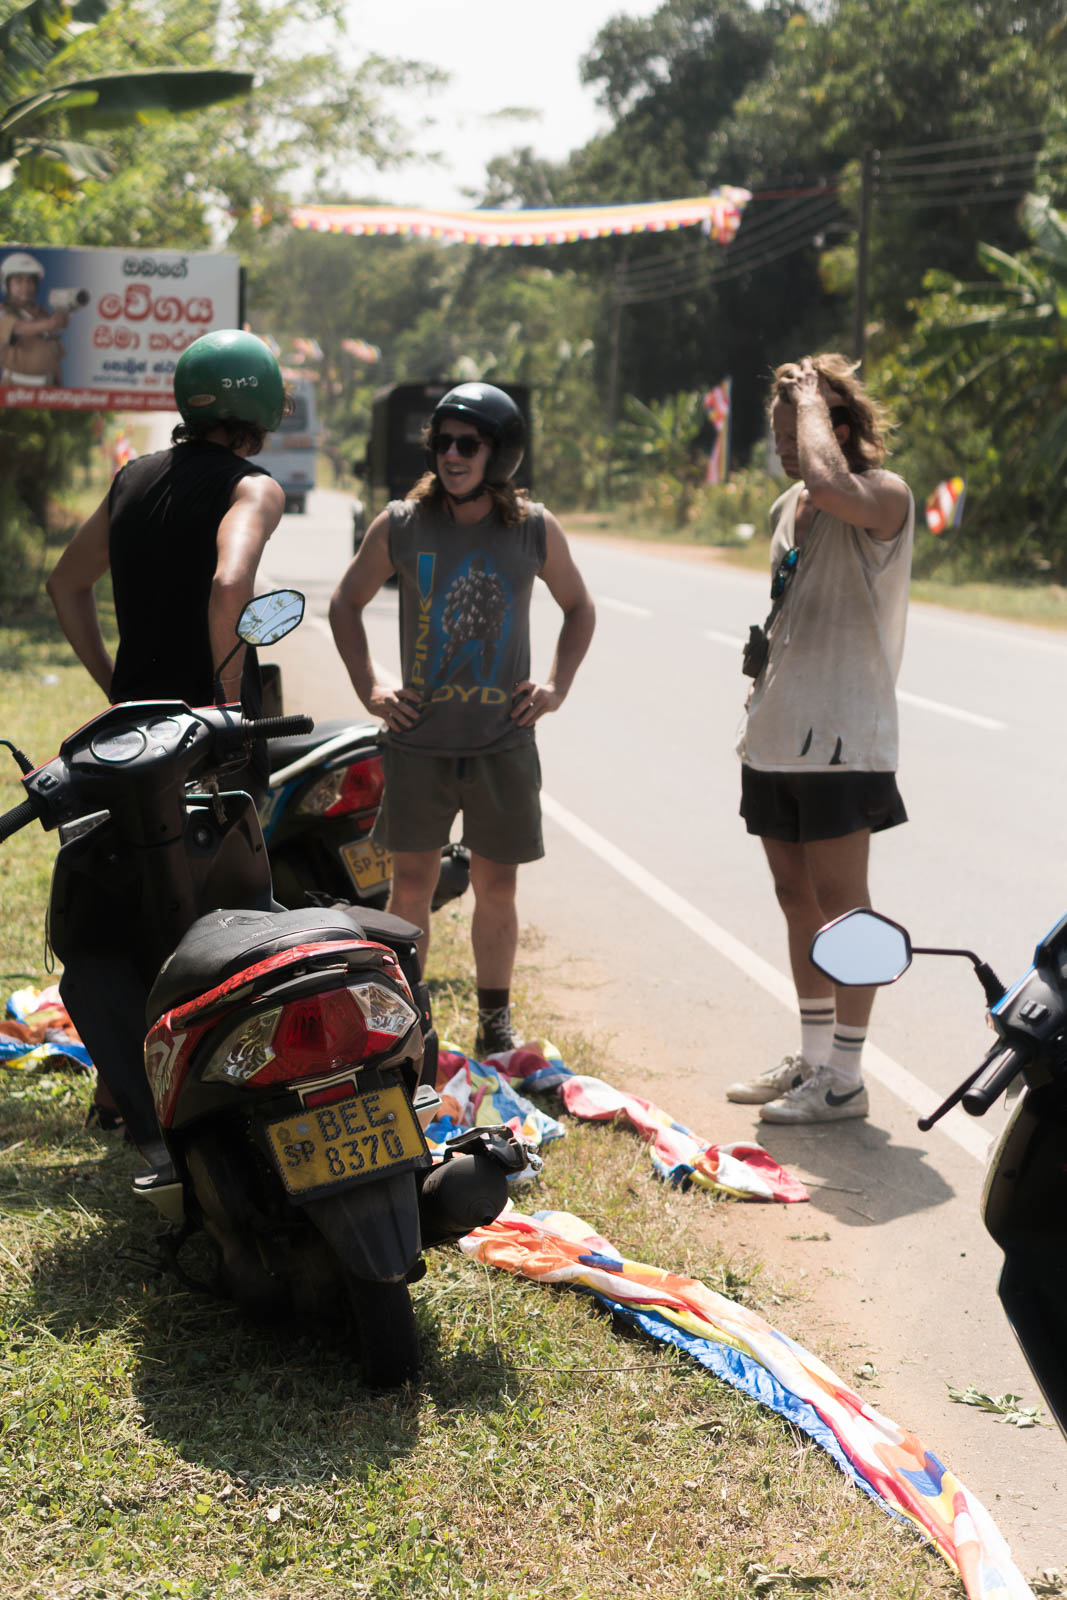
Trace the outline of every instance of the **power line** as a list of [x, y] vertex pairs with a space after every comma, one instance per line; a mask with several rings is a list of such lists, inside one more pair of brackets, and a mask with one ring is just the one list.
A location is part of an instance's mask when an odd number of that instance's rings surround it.
[[792, 215], [766, 219], [754, 229], [743, 227], [724, 257], [711, 256], [705, 252], [689, 251], [626, 270], [617, 274], [613, 295], [617, 300], [628, 303], [666, 293], [681, 292], [719, 274], [726, 268], [746, 269], [749, 261], [763, 256], [768, 245], [785, 243], [792, 249], [795, 242], [810, 242], [815, 235], [831, 226], [839, 210], [835, 196], [830, 193], [799, 214], [791, 207]]
[[[685, 263], [702, 263], [708, 260], [709, 245], [706, 240], [631, 262], [616, 266], [616, 276], [628, 286], [655, 275], [662, 270], [675, 270]], [[752, 223], [751, 201], [746, 209], [741, 226], [730, 248], [735, 249], [770, 228], [775, 229], [792, 221], [791, 213], [797, 213], [808, 196], [816, 197], [821, 205], [828, 194], [831, 199], [836, 192], [822, 189], [804, 191], [804, 196], [793, 200], [791, 205], [775, 209], [772, 215]]]
[[735, 257], [732, 250], [719, 265], [709, 261], [704, 271], [661, 281], [653, 288], [645, 286], [631, 293], [616, 291], [613, 297], [618, 305], [633, 304], [654, 299], [664, 299], [719, 284], [760, 268], [813, 245], [817, 234], [835, 231], [847, 231], [848, 224], [832, 222], [797, 229], [786, 238], [779, 238], [772, 249], [768, 240], [764, 246]]
[[1027, 186], [1011, 190], [978, 190], [969, 194], [931, 195], [927, 197], [916, 196], [911, 198], [902, 197], [878, 207], [886, 212], [923, 209], [934, 205], [942, 209], [951, 209], [970, 204], [982, 204], [993, 205], [1018, 201], [1032, 192], [1032, 187]]
[[959, 161], [926, 163], [903, 165], [891, 170], [883, 180], [889, 184], [895, 184], [915, 176], [940, 175], [973, 175], [982, 169], [991, 168], [998, 170], [1019, 169], [1031, 167], [1042, 160], [1043, 152], [1037, 149], [1013, 155], [996, 154]]
[[910, 146], [900, 146], [885, 151], [879, 150], [876, 155], [879, 161], [894, 161], [918, 155], [933, 154], [948, 150], [972, 147], [984, 144], [1005, 144], [1024, 138], [1039, 136], [1046, 138], [1053, 132], [1067, 132], [1067, 123], [1033, 125], [1027, 128], [967, 136], [941, 142]]

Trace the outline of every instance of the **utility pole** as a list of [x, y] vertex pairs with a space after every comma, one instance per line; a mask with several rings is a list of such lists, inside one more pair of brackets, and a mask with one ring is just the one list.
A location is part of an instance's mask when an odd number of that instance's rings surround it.
[[868, 145], [863, 151], [861, 165], [861, 182], [857, 231], [857, 248], [854, 302], [853, 359], [861, 363], [865, 359], [870, 218], [874, 177], [877, 171], [877, 151]]
[[613, 430], [618, 420], [620, 392], [621, 332], [629, 241], [623, 243], [619, 260], [614, 264], [611, 276], [609, 293], [610, 303], [609, 364], [607, 406], [609, 427]]

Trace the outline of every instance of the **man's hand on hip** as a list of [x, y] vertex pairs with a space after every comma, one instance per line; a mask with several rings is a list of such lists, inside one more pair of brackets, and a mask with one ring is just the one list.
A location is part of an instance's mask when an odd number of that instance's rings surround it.
[[531, 726], [545, 713], [557, 710], [565, 697], [552, 687], [538, 684], [529, 679], [517, 685], [513, 693], [513, 708], [509, 716], [521, 726]]
[[422, 700], [417, 691], [406, 687], [394, 689], [377, 685], [365, 703], [371, 714], [382, 719], [389, 728], [395, 730], [411, 729], [417, 721], [422, 709]]

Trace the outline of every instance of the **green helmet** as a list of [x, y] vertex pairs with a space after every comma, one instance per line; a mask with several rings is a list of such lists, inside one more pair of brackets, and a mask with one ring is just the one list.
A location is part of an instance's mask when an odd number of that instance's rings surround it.
[[175, 403], [185, 423], [237, 421], [251, 423], [269, 433], [278, 427], [285, 409], [284, 381], [279, 364], [265, 343], [255, 335], [241, 330], [217, 330], [198, 338], [179, 356], [174, 375]]

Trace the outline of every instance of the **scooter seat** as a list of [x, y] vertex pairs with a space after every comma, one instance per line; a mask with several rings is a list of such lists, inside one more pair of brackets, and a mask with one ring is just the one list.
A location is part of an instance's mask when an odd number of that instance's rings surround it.
[[247, 966], [295, 946], [349, 939], [367, 939], [378, 942], [413, 942], [421, 930], [404, 920], [385, 912], [361, 908], [330, 908], [270, 912], [240, 909], [220, 909], [207, 914], [192, 924], [159, 972], [146, 1001], [146, 1020], [149, 1028], [168, 1011], [212, 989]]
[[314, 731], [308, 734], [296, 735], [270, 740], [268, 746], [271, 773], [277, 772], [317, 750], [323, 744], [347, 732], [351, 733], [353, 745], [369, 744], [378, 738], [381, 729], [376, 722], [354, 722], [349, 719], [316, 721]]

